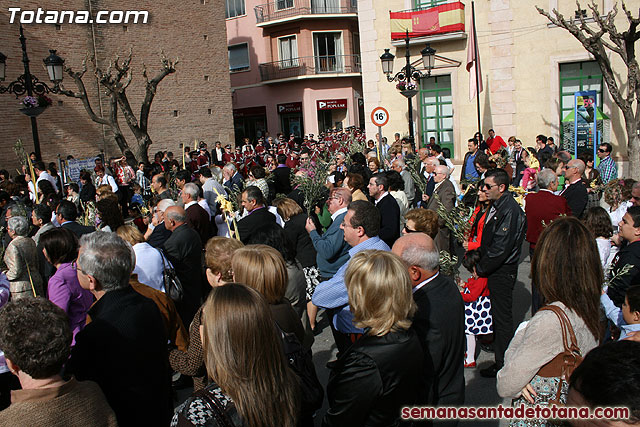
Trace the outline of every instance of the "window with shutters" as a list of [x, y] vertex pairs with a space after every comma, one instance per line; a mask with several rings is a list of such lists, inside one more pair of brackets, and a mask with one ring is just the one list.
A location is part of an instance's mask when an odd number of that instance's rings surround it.
[[248, 70], [250, 68], [248, 43], [244, 43], [228, 47], [229, 66], [230, 71], [235, 72]]

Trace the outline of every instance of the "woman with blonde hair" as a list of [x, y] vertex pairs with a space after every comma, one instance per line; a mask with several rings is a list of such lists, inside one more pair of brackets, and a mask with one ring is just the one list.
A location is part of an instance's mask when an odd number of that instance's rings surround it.
[[[193, 385], [196, 392], [204, 388], [208, 381], [204, 362], [203, 349], [200, 333], [202, 318], [203, 305], [197, 311], [189, 328], [190, 341], [187, 350], [172, 349], [169, 353], [169, 360], [172, 369], [184, 375], [193, 377]], [[233, 281], [233, 274], [231, 266], [231, 260], [235, 252], [244, 246], [241, 242], [236, 239], [221, 237], [213, 237], [207, 242], [205, 256], [207, 281], [214, 288], [221, 286]]]
[[275, 249], [269, 246], [261, 244], [255, 244], [246, 246], [236, 251], [232, 261], [233, 277], [235, 282], [243, 283], [256, 290], [264, 296], [271, 309], [274, 318], [280, 328], [287, 333], [294, 333], [307, 351], [313, 343], [309, 339], [305, 340], [305, 333], [300, 319], [285, 296], [288, 282], [288, 275], [286, 265], [282, 255]]
[[[543, 231], [537, 243], [531, 265], [533, 283], [537, 284], [547, 306], [541, 307], [526, 325], [518, 329], [505, 354], [505, 364], [497, 374], [497, 391], [500, 396], [516, 398], [513, 405], [545, 405], [557, 400], [562, 404], [566, 403], [570, 371], [566, 370], [573, 358], [562, 354], [568, 346], [572, 345], [572, 353], [583, 356], [598, 345], [601, 336], [600, 323], [600, 300], [603, 272], [596, 243], [591, 232], [577, 219], [572, 217], [554, 219]], [[550, 420], [512, 420], [511, 425], [554, 425]]]
[[400, 411], [402, 407], [423, 403], [425, 396], [419, 392], [426, 389], [423, 379], [423, 352], [418, 338], [410, 326], [416, 308], [412, 295], [412, 282], [405, 265], [399, 257], [389, 252], [376, 250], [363, 250], [351, 259], [345, 274], [345, 281], [355, 325], [366, 330], [365, 334], [339, 356], [331, 372], [327, 389], [329, 408], [323, 422], [323, 426], [387, 426], [400, 424]]
[[175, 426], [239, 426], [266, 427], [275, 426], [296, 427], [299, 404], [299, 390], [296, 375], [287, 365], [272, 315], [264, 298], [256, 291], [242, 284], [230, 283], [212, 290], [202, 309], [203, 323], [200, 329], [204, 351], [206, 371], [213, 382], [201, 391], [195, 393], [177, 409], [171, 424]]

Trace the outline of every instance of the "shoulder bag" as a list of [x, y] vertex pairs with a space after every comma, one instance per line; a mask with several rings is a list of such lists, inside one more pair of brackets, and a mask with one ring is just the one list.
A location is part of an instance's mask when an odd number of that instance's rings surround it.
[[[530, 383], [537, 394], [533, 405], [526, 401], [522, 396], [513, 400], [512, 407], [523, 405], [527, 407], [538, 406], [565, 406], [569, 385], [568, 380], [575, 369], [583, 360], [573, 328], [566, 314], [560, 307], [553, 305], [548, 305], [539, 309], [553, 311], [560, 321], [564, 350], [546, 364], [541, 367]], [[551, 419], [524, 419], [520, 420], [512, 419], [509, 426], [546, 427], [563, 425], [562, 423]]]
[[184, 292], [183, 287], [173, 267], [166, 259], [161, 249], [157, 249], [162, 257], [163, 269], [163, 280], [164, 284], [165, 292], [173, 301], [177, 303], [183, 300]]

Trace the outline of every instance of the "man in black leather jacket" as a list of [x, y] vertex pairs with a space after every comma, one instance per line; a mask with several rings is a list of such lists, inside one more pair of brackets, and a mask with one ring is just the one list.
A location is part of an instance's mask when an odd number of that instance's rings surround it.
[[480, 190], [485, 192], [492, 205], [486, 217], [480, 248], [482, 256], [476, 268], [479, 276], [488, 278], [488, 285], [491, 295], [494, 336], [495, 364], [481, 371], [481, 375], [487, 377], [495, 377], [496, 373], [504, 365], [504, 354], [513, 335], [512, 302], [512, 295], [517, 276], [517, 271], [523, 241], [526, 231], [526, 217], [523, 211], [508, 190], [510, 180], [508, 174], [502, 169], [493, 169], [486, 172], [484, 187]]

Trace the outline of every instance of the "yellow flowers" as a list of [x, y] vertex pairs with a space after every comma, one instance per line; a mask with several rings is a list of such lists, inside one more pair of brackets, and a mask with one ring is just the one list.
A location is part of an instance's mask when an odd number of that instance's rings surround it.
[[232, 203], [214, 189], [218, 195], [215, 202], [220, 204], [222, 209], [228, 212], [233, 212], [233, 207]]

